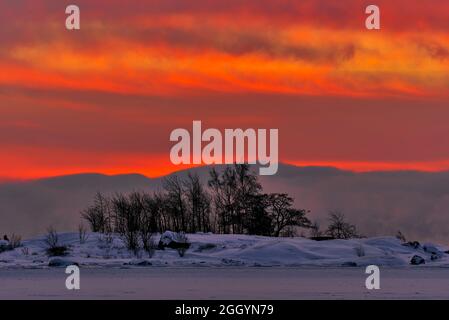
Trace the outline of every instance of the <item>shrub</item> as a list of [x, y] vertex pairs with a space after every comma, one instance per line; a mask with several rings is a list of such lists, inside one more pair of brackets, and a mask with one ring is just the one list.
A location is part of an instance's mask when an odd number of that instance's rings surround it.
[[190, 244], [187, 237], [184, 232], [180, 232], [176, 234], [176, 237], [177, 243], [181, 244], [185, 244], [184, 246], [180, 246], [177, 248], [176, 249], [180, 257], [184, 257], [184, 256], [190, 245]]
[[109, 246], [113, 243], [114, 237], [112, 233], [108, 232], [104, 234], [101, 234], [99, 238], [97, 239], [101, 242], [105, 242], [104, 243]]
[[47, 246], [47, 247], [46, 251], [49, 256], [62, 256], [67, 254], [68, 249], [66, 246], [62, 245], [59, 244], [59, 237], [56, 231], [53, 227], [49, 227], [51, 228], [48, 228], [47, 234], [44, 241]]
[[366, 256], [365, 255], [365, 250], [362, 244], [360, 244], [354, 248], [355, 251], [357, 256], [360, 257]]
[[13, 234], [12, 235], [9, 244], [12, 250], [13, 249], [17, 248], [21, 246], [22, 246], [21, 239], [21, 237], [17, 235]]
[[184, 257], [185, 254], [188, 249], [186, 248], [179, 248], [177, 249], [176, 249], [180, 257]]
[[157, 244], [154, 238], [154, 234], [152, 233], [141, 233], [141, 237], [143, 248], [148, 254], [149, 258], [151, 258], [154, 254], [157, 247]]
[[10, 251], [22, 246], [21, 239], [21, 237], [14, 234], [11, 237], [11, 239], [3, 244], [0, 244], [0, 253], [7, 251]]
[[67, 254], [68, 248], [65, 246], [56, 246], [58, 247], [47, 248], [47, 250], [46, 251], [49, 256], [63, 256]]
[[396, 238], [402, 242], [405, 243], [407, 242], [406, 238], [402, 232], [400, 231], [398, 231], [396, 235]]
[[79, 224], [78, 228], [79, 234], [79, 240], [80, 244], [84, 244], [87, 241], [88, 237], [86, 229], [83, 224]]

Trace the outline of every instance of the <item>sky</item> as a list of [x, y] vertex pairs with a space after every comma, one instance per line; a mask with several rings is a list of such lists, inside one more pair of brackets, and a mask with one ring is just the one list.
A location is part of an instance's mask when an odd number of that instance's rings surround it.
[[[437, 171], [449, 169], [449, 105], [449, 1], [443, 0], [422, 1], [418, 0], [376, 1], [264, 0], [147, 0], [74, 0], [70, 2], [49, 0], [0, 0], [0, 180], [20, 180], [86, 172], [113, 174], [134, 172], [154, 177], [182, 169], [170, 163], [170, 132], [177, 128], [191, 128], [193, 120], [202, 120], [204, 128], [279, 128], [279, 157], [282, 162], [300, 165], [329, 165], [356, 171], [387, 170], [414, 170]], [[79, 5], [81, 12], [81, 30], [69, 31], [65, 29], [65, 7], [69, 4]], [[379, 5], [381, 12], [381, 30], [366, 30], [365, 25], [365, 7], [370, 4]]]

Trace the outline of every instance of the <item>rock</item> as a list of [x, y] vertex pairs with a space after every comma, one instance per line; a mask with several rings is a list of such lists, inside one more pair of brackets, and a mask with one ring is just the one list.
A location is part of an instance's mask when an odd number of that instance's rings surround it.
[[443, 257], [444, 253], [437, 248], [433, 245], [429, 244], [427, 244], [423, 246], [423, 250], [426, 252], [431, 254], [431, 259], [434, 260], [438, 259]]
[[125, 265], [138, 266], [144, 267], [147, 266], [152, 266], [152, 263], [150, 261], [146, 260], [133, 260], [128, 263], [125, 263]]
[[449, 254], [449, 250], [444, 252], [445, 254]]
[[418, 265], [425, 264], [425, 262], [424, 258], [421, 257], [417, 255], [414, 255], [411, 260], [410, 263], [410, 264], [414, 265]]
[[432, 254], [431, 256], [431, 260], [434, 261], [440, 259], [438, 258], [442, 258], [440, 256], [436, 254]]
[[187, 239], [183, 233], [177, 233], [170, 231], [165, 231], [161, 236], [158, 246], [159, 249], [169, 248], [174, 249], [182, 248], [187, 249], [190, 247], [190, 243], [187, 240]]
[[0, 240], [0, 253], [6, 251], [12, 250], [13, 249], [9, 243], [8, 241], [4, 240]]
[[59, 258], [54, 258], [50, 260], [48, 265], [51, 267], [65, 267], [73, 265], [79, 266], [79, 264], [78, 263], [71, 260]]
[[46, 251], [49, 256], [64, 256], [68, 254], [68, 248], [65, 246], [57, 246], [49, 248]]
[[357, 263], [356, 262], [348, 261], [350, 262], [346, 262], [342, 263], [342, 266], [345, 267], [357, 267]]
[[420, 247], [420, 243], [417, 241], [412, 241], [402, 244], [404, 246], [413, 247], [411, 248], [418, 249]]
[[243, 266], [246, 264], [243, 261], [231, 259], [222, 258], [221, 261], [224, 264], [230, 266]]

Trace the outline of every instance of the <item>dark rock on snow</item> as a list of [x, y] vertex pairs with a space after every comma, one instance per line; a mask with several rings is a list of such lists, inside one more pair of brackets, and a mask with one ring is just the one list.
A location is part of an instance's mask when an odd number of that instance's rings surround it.
[[432, 261], [437, 260], [441, 257], [440, 256], [436, 254], [433, 254], [432, 253], [431, 258]]
[[411, 247], [415, 249], [416, 249], [420, 248], [420, 243], [417, 241], [412, 241], [408, 242], [401, 245]]
[[424, 258], [421, 257], [417, 255], [414, 255], [411, 260], [410, 263], [410, 264], [414, 265], [418, 265], [425, 264], [425, 262]]
[[349, 261], [351, 262], [346, 262], [342, 263], [342, 266], [345, 267], [357, 267], [357, 263], [355, 262], [353, 262]]
[[165, 231], [161, 236], [158, 246], [158, 248], [163, 250], [163, 249], [167, 248], [176, 249], [183, 248], [187, 249], [191, 246], [189, 245], [191, 244], [186, 241], [187, 240], [182, 238], [181, 234], [169, 231]]
[[152, 266], [152, 263], [150, 261], [141, 259], [142, 260], [133, 260], [127, 263], [124, 263], [124, 265], [137, 266], [143, 267], [148, 266]]
[[431, 259], [434, 260], [438, 259], [443, 257], [444, 253], [437, 248], [433, 245], [429, 244], [425, 245], [424, 244], [423, 248], [426, 253], [430, 253], [431, 255]]
[[79, 264], [78, 263], [71, 260], [59, 258], [55, 258], [50, 260], [48, 265], [51, 267], [68, 267], [66, 266], [74, 265], [79, 266]]

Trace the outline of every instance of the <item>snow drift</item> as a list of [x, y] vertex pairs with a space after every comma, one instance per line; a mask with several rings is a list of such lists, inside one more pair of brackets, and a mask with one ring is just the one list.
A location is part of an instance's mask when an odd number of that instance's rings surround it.
[[[187, 235], [191, 245], [184, 257], [180, 257], [177, 251], [173, 249], [156, 250], [150, 259], [147, 253], [142, 251], [136, 255], [128, 250], [119, 236], [107, 236], [96, 233], [89, 233], [86, 241], [81, 244], [78, 233], [65, 233], [59, 235], [60, 243], [68, 247], [68, 254], [61, 257], [47, 257], [44, 237], [24, 241], [21, 247], [0, 253], [0, 268], [45, 268], [76, 264], [82, 267], [108, 267], [117, 268], [177, 266], [182, 267], [222, 267], [229, 266], [252, 267], [296, 267], [300, 266], [329, 267], [364, 266], [372, 264], [383, 266], [417, 268], [409, 263], [416, 254], [426, 261], [419, 267], [449, 267], [449, 254], [445, 253], [449, 248], [431, 244], [423, 244], [416, 247], [412, 245], [405, 245], [393, 237], [382, 237], [361, 239], [343, 240], [315, 241], [299, 237], [291, 238], [275, 238], [258, 236], [238, 235], [192, 234]], [[161, 237], [157, 235], [156, 242]]]

